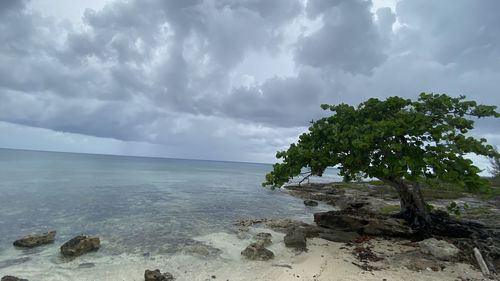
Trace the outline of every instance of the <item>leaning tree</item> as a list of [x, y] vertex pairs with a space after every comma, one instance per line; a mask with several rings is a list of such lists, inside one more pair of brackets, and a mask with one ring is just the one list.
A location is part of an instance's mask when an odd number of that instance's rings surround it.
[[273, 170], [267, 174], [263, 185], [278, 187], [307, 171], [306, 177], [311, 175], [321, 176], [327, 167], [337, 167], [346, 182], [360, 175], [367, 178], [376, 178], [395, 188], [399, 196], [401, 210], [398, 216], [405, 219], [417, 231], [428, 230], [431, 224], [429, 212], [421, 193], [421, 182], [429, 179], [457, 184], [472, 190], [484, 186], [487, 182], [478, 175], [480, 171], [465, 154], [473, 153], [490, 157], [498, 157], [498, 153], [483, 138], [477, 139], [467, 134], [473, 127], [475, 118], [500, 117], [495, 106], [481, 105], [462, 96], [455, 98], [442, 94], [430, 94], [422, 93], [416, 101], [399, 97], [390, 97], [385, 100], [371, 98], [355, 107], [347, 104], [332, 105], [322, 104], [321, 108], [332, 112], [331, 116], [312, 122], [308, 132], [302, 134], [296, 144], [291, 144], [288, 150], [276, 153], [276, 157], [283, 160], [273, 166]]

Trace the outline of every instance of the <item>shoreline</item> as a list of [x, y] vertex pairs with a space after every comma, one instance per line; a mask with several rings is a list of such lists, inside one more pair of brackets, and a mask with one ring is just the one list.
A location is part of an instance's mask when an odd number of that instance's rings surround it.
[[[296, 221], [289, 219], [270, 219], [255, 218], [241, 220], [233, 226], [234, 232], [217, 232], [192, 238], [199, 242], [174, 254], [158, 254], [148, 255], [124, 254], [107, 256], [98, 252], [88, 254], [70, 261], [61, 262], [53, 254], [56, 245], [44, 246], [29, 254], [31, 265], [40, 266], [36, 268], [26, 268], [23, 261], [11, 266], [0, 267], [1, 275], [12, 275], [31, 280], [144, 280], [144, 271], [157, 269], [172, 273], [178, 281], [232, 280], [233, 281], [259, 280], [346, 281], [374, 281], [389, 280], [422, 281], [426, 280], [463, 281], [495, 280], [483, 277], [482, 273], [472, 265], [456, 261], [439, 261], [424, 255], [419, 251], [419, 247], [408, 239], [381, 237], [364, 237], [355, 243], [334, 242], [317, 237], [307, 239], [307, 251], [302, 251], [286, 247], [284, 239], [287, 228], [306, 225], [316, 227], [303, 221]], [[319, 200], [331, 206], [341, 207], [365, 200], [364, 191], [345, 189], [341, 192], [328, 190], [314, 189], [295, 190], [291, 188], [286, 190], [289, 196]], [[261, 232], [271, 233], [273, 242], [267, 248], [274, 253], [274, 259], [266, 261], [251, 261], [242, 256], [241, 251], [255, 240], [255, 235]], [[355, 253], [361, 249], [368, 249], [375, 259], [367, 261], [360, 260]], [[373, 198], [371, 207], [384, 208], [386, 201]], [[308, 207], [309, 210], [316, 212], [324, 209], [319, 207]], [[108, 243], [104, 238], [103, 247]], [[20, 254], [13, 249], [10, 252]]]

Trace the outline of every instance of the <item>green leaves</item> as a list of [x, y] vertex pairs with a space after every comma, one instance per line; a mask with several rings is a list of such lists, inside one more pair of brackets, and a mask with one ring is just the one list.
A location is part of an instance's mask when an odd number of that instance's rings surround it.
[[263, 185], [274, 186], [281, 186], [292, 178], [300, 175], [304, 168], [310, 170], [313, 175], [321, 175], [327, 167], [338, 166], [341, 175], [348, 179], [356, 178], [360, 173], [367, 176], [381, 179], [388, 178], [399, 178], [410, 181], [416, 181], [422, 178], [430, 178], [464, 185], [471, 189], [477, 189], [485, 183], [477, 174], [481, 171], [463, 156], [467, 153], [473, 153], [490, 157], [499, 156], [483, 139], [478, 140], [465, 134], [474, 127], [474, 118], [499, 117], [495, 106], [479, 105], [474, 101], [467, 101], [464, 96], [454, 98], [443, 94], [432, 94], [422, 93], [416, 101], [399, 97], [390, 97], [383, 101], [375, 98], [371, 98], [355, 107], [347, 104], [330, 105], [322, 104], [321, 108], [332, 112], [331, 116], [311, 122], [308, 132], [301, 135], [298, 142], [290, 146], [288, 150], [279, 152], [275, 156], [283, 162], [273, 166], [273, 170], [267, 175]]

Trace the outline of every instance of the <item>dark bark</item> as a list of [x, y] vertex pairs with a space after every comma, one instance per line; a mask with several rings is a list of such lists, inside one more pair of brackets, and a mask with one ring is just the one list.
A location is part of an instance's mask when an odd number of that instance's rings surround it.
[[405, 182], [404, 180], [397, 178], [390, 178], [382, 180], [385, 182], [394, 187], [398, 193], [400, 201], [401, 210], [397, 217], [405, 219], [414, 230], [421, 239], [431, 236], [431, 218], [427, 207], [424, 201], [421, 190], [418, 184]]

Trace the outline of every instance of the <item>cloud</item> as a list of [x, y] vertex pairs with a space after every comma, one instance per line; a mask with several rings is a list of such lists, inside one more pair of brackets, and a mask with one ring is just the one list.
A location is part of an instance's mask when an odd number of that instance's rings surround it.
[[[138, 147], [141, 142], [153, 145], [140, 151], [161, 151], [161, 146], [177, 157], [229, 159], [271, 161], [275, 150], [283, 148], [304, 130], [310, 120], [324, 116], [319, 104], [345, 102], [356, 104], [369, 97], [385, 97], [395, 95], [414, 98], [422, 91], [464, 94], [483, 103], [500, 105], [497, 82], [500, 73], [500, 22], [495, 13], [498, 1], [430, 1], [402, 0], [389, 7], [363, 0], [268, 1], [264, 0], [192, 0], [186, 1], [132, 0], [111, 2], [98, 9], [85, 9], [81, 22], [50, 16], [30, 1], [0, 1], [0, 68], [0, 121], [74, 134], [113, 139]], [[498, 122], [480, 120], [476, 135], [484, 135], [499, 130]], [[498, 145], [496, 134], [491, 140]]]
[[[296, 55], [296, 61], [301, 64], [322, 68], [329, 68], [337, 70], [341, 70], [355, 74], [369, 74], [373, 68], [378, 66], [384, 62], [386, 58], [384, 48], [387, 44], [382, 39], [382, 35], [380, 31], [387, 32], [386, 28], [379, 31], [373, 19], [373, 15], [371, 11], [371, 1], [358, 0], [350, 1], [337, 0], [339, 1], [309, 1], [307, 8], [308, 15], [312, 18], [321, 17], [323, 26], [313, 34], [301, 37], [297, 44], [298, 51]], [[386, 17], [383, 24], [388, 25]]]

